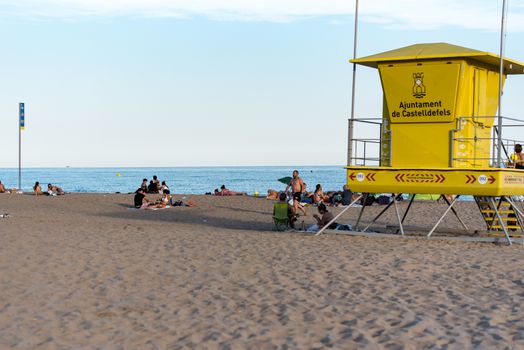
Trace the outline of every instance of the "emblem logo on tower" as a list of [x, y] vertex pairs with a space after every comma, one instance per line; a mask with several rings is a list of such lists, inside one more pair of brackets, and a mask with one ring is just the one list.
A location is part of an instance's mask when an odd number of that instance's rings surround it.
[[413, 73], [414, 85], [412, 91], [413, 89], [413, 96], [417, 98], [421, 98], [426, 96], [426, 88], [424, 84], [423, 83], [424, 73]]

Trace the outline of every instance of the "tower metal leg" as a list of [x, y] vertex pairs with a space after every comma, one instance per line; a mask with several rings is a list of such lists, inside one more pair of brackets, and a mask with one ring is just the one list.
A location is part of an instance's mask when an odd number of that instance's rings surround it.
[[434, 226], [428, 234], [427, 236], [429, 239], [433, 233], [444, 218], [451, 210], [453, 206], [457, 200], [460, 196], [461, 195], [457, 195], [453, 201], [451, 202], [446, 210]]
[[396, 212], [397, 220], [398, 218], [401, 234], [404, 238], [404, 232], [402, 220], [400, 216], [397, 204], [397, 197], [394, 197], [393, 199], [394, 207]]
[[[405, 212], [404, 213], [402, 218], [401, 223], [403, 223], [411, 207], [416, 195], [414, 193], [410, 199], [410, 200]], [[397, 229], [396, 232], [397, 235], [401, 229]]]
[[[462, 225], [466, 231], [468, 228], [461, 218], [460, 218], [458, 214], [454, 208], [450, 209]], [[448, 206], [450, 206], [450, 202], [449, 201], [443, 194], [442, 197], [444, 199]]]
[[315, 236], [319, 236], [320, 235], [343, 214], [357, 202], [362, 198], [362, 195], [360, 196], [352, 202], [337, 215], [316, 233]]
[[366, 206], [367, 199], [369, 194], [368, 193], [364, 193], [363, 202], [364, 206], [363, 204], [362, 207], [359, 213], [359, 215], [355, 224], [354, 230], [357, 231], [358, 231], [358, 226], [360, 222], [362, 216], [365, 208]]
[[396, 196], [393, 193], [393, 201], [388, 204], [370, 223], [361, 231], [364, 232], [374, 223], [393, 205], [400, 194]]

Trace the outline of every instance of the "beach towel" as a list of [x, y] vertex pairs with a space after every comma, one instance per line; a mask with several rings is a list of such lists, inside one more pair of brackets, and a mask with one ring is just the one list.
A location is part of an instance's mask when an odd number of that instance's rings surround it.
[[160, 208], [149, 207], [143, 208], [137, 208], [131, 207], [133, 208], [126, 208], [129, 210], [153, 210], [153, 211], [157, 210], [161, 210], [171, 208], [171, 206], [167, 205], [166, 207]]

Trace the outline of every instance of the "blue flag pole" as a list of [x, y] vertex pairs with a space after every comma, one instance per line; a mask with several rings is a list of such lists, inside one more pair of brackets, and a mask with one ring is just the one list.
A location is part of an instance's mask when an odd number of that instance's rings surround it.
[[19, 154], [18, 185], [18, 191], [20, 192], [22, 191], [21, 178], [21, 132], [25, 127], [25, 105], [22, 101], [22, 103], [19, 103]]

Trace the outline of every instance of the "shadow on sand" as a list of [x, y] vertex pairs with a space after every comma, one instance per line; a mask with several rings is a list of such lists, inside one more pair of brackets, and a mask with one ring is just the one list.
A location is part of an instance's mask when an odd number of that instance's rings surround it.
[[95, 214], [98, 216], [102, 215], [106, 217], [125, 220], [147, 220], [157, 222], [161, 221], [172, 224], [180, 223], [228, 229], [248, 231], [272, 231], [274, 227], [272, 220], [271, 213], [268, 213], [224, 207], [223, 208], [231, 210], [232, 212], [239, 211], [252, 212], [256, 213], [259, 219], [245, 216], [246, 219], [228, 218], [211, 215], [201, 210], [194, 210], [190, 208], [184, 208], [174, 207], [166, 209], [154, 211], [144, 210], [136, 210], [129, 205], [119, 203], [118, 206], [125, 208], [129, 208], [132, 210], [127, 210]]

